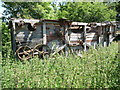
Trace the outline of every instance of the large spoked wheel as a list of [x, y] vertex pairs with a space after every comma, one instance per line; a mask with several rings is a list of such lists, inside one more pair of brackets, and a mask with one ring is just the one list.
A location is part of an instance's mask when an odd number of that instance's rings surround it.
[[22, 46], [17, 49], [16, 53], [19, 59], [23, 60], [27, 60], [31, 58], [32, 56], [33, 51], [30, 47], [26, 46]]
[[40, 58], [48, 57], [50, 54], [50, 48], [46, 45], [36, 45], [33, 50], [33, 57], [38, 56]]

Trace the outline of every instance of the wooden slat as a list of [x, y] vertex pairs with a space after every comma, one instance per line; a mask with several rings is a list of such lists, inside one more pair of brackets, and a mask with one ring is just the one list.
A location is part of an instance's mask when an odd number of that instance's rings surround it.
[[86, 36], [93, 35], [97, 35], [97, 33], [86, 33]]
[[79, 29], [79, 26], [75, 26], [73, 27], [69, 27], [69, 29]]
[[48, 25], [55, 25], [52, 23], [46, 23], [46, 27]]
[[97, 40], [86, 40], [86, 42], [97, 42]]
[[86, 40], [97, 40], [97, 38], [86, 38]]
[[48, 35], [47, 38], [47, 42], [58, 39], [64, 39], [65, 37], [66, 36], [56, 37], [58, 36], [54, 36], [50, 35], [52, 36]]

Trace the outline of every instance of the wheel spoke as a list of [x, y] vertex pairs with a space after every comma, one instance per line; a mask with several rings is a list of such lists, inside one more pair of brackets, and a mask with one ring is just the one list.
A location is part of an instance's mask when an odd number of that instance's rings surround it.
[[30, 50], [25, 51], [28, 53], [29, 53], [32, 51]]
[[17, 54], [19, 54], [20, 55], [25, 53], [23, 52], [21, 52]]
[[44, 52], [44, 54], [48, 54], [48, 52]]
[[35, 51], [40, 52], [38, 49], [35, 49]]
[[28, 55], [30, 54], [26, 51], [24, 51], [25, 56], [26, 55]]
[[20, 46], [22, 47], [18, 48], [17, 52], [16, 52], [19, 58], [19, 59], [23, 60], [25, 57], [25, 59], [29, 59], [32, 54], [32, 50], [27, 46]]
[[49, 54], [49, 49], [50, 51], [49, 47], [48, 47], [44, 45], [36, 45], [33, 52], [34, 57], [36, 55], [41, 56], [42, 55], [43, 56]]

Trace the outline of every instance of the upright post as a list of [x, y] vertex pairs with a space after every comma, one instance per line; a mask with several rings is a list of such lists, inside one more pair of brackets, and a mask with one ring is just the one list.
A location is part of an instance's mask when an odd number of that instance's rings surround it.
[[[65, 41], [66, 47], [69, 41], [68, 30], [68, 25], [65, 25], [65, 29], [64, 27], [65, 31]], [[66, 58], [68, 55], [68, 49], [69, 48], [65, 47]]]
[[69, 40], [68, 33], [68, 27], [69, 26], [65, 25], [65, 43], [67, 44]]
[[46, 45], [47, 44], [47, 40], [46, 31], [46, 24], [47, 23], [43, 22], [43, 44]]
[[86, 24], [84, 27], [84, 51], [86, 51], [86, 44], [87, 46], [86, 41]]
[[111, 38], [110, 34], [111, 30], [111, 26], [109, 26], [107, 36], [107, 46], [109, 46]]
[[101, 43], [101, 39], [102, 27], [100, 26], [98, 39], [98, 45], [102, 44]]
[[15, 54], [16, 49], [16, 45], [15, 36], [15, 22], [12, 21], [13, 28], [12, 26], [11, 31], [11, 40], [13, 53]]
[[112, 41], [112, 32], [111, 34], [112, 30], [112, 26], [110, 26], [110, 28], [109, 33], [110, 31], [109, 38], [109, 45]]
[[[46, 24], [47, 23], [43, 22], [43, 44], [46, 45], [47, 44], [47, 40], [46, 29]], [[43, 51], [47, 51], [46, 47], [43, 47]]]

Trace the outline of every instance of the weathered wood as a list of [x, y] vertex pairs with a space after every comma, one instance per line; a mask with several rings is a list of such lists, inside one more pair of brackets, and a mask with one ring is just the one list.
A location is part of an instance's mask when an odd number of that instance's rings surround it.
[[87, 49], [86, 46], [87, 48], [86, 36], [86, 26], [85, 24], [84, 31], [84, 51], [88, 50]]
[[[66, 52], [68, 47], [69, 47], [74, 51], [79, 49], [80, 50], [84, 50], [85, 52], [88, 48], [88, 45], [93, 45], [95, 49], [96, 48], [96, 44], [101, 44], [101, 42], [104, 46], [104, 44], [109, 45], [109, 43], [113, 40], [115, 32], [115, 25], [110, 23], [92, 23], [95, 25], [89, 25], [88, 23], [76, 22], [69, 22], [64, 19], [58, 20], [49, 20], [45, 19], [41, 20], [18, 19], [14, 19], [12, 22], [13, 26], [12, 27], [11, 32], [12, 48], [15, 53], [16, 49], [20, 47], [21, 46], [26, 46], [26, 45], [33, 49], [37, 44], [43, 45], [43, 44], [48, 46], [51, 50], [55, 51], [56, 49], [61, 47], [65, 45], [66, 43], [67, 48], [65, 46], [65, 50]], [[22, 21], [22, 25], [19, 25], [21, 21]], [[46, 48], [43, 49], [47, 50]]]
[[43, 26], [43, 43], [45, 46], [47, 42], [46, 33], [46, 23], [44, 21]]
[[[15, 23], [13, 21], [13, 27], [11, 29], [11, 36], [12, 48], [14, 54], [16, 54], [15, 51], [16, 53], [16, 46], [15, 33]], [[16, 56], [17, 55], [15, 55], [15, 56]]]

